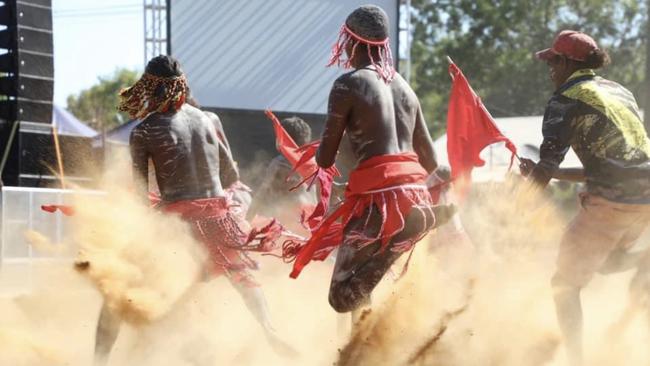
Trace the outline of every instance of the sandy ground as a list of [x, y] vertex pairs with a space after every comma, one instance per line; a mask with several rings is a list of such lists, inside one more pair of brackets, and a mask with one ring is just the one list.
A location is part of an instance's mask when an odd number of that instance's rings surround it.
[[[124, 324], [109, 361], [112, 365], [332, 365], [347, 342], [350, 328], [348, 317], [337, 314], [329, 308], [326, 299], [331, 263], [315, 263], [296, 281], [286, 278], [287, 267], [265, 258], [262, 281], [278, 331], [303, 354], [297, 359], [285, 359], [273, 353], [236, 292], [222, 278], [200, 284], [167, 315], [149, 325], [134, 327]], [[102, 298], [88, 281], [74, 272], [69, 264], [43, 262], [31, 265], [5, 265], [0, 276], [4, 290], [0, 302], [0, 365], [52, 365], [91, 366], [95, 326]], [[540, 275], [527, 276], [525, 266], [502, 273], [494, 266], [490, 278], [485, 277], [474, 293], [473, 307], [449, 324], [437, 351], [417, 365], [513, 365], [528, 359], [531, 365], [563, 365], [563, 354], [558, 337], [550, 294]], [[462, 306], [463, 287], [443, 276], [436, 278], [426, 277], [429, 266], [420, 264], [411, 267], [410, 275], [397, 285], [388, 279], [382, 284], [376, 301], [378, 307], [395, 297], [407, 303], [400, 306], [402, 316], [396, 317], [389, 304], [385, 317], [391, 319], [390, 336], [376, 329], [371, 332], [380, 343], [366, 342], [362, 357], [353, 364], [410, 364], [399, 362], [378, 363], [369, 353], [395, 361], [395, 354], [411, 355], [427, 339], [426, 328], [434, 334], [445, 312]], [[647, 365], [649, 353], [645, 345], [649, 339], [643, 316], [638, 316], [621, 335], [612, 338], [610, 326], [622, 315], [626, 302], [630, 273], [605, 277], [599, 275], [585, 292], [586, 342], [592, 365]], [[434, 294], [425, 301], [413, 299], [418, 290], [405, 285], [415, 277], [435, 288], [445, 286], [448, 291]], [[382, 342], [397, 337], [408, 341], [390, 352]], [[19, 294], [7, 284], [21, 282], [28, 278], [30, 285]], [[504, 275], [514, 276], [509, 283], [503, 283]], [[419, 316], [403, 315], [410, 309]], [[430, 307], [423, 312], [422, 303], [429, 303]]]
[[[0, 273], [1, 288], [0, 307], [0, 365], [60, 365], [77, 366], [91, 365], [96, 323], [101, 304], [101, 297], [88, 281], [72, 270], [71, 263], [50, 264], [44, 262], [31, 265], [6, 265]], [[181, 365], [230, 364], [235, 365], [304, 364], [299, 360], [289, 363], [272, 352], [253, 317], [249, 314], [239, 296], [223, 278], [197, 285], [192, 295], [182, 301], [166, 316], [149, 325], [136, 327], [124, 324], [108, 365]], [[266, 259], [268, 273], [277, 273], [261, 279], [274, 319], [276, 329], [291, 343], [304, 344], [307, 339], [317, 347], [305, 350], [309, 355], [310, 363], [330, 364], [336, 359], [337, 350], [345, 340], [338, 335], [338, 326], [343, 334], [349, 331], [349, 316], [340, 318], [327, 304], [328, 265], [317, 264], [302, 276], [299, 283], [288, 278], [285, 266]], [[227, 363], [207, 363], [209, 359], [220, 360]]]
[[57, 365], [91, 365], [94, 334], [101, 298], [88, 282], [73, 271], [70, 263], [57, 263], [39, 262], [31, 265], [26, 263], [4, 263], [0, 271], [0, 365], [6, 366]]

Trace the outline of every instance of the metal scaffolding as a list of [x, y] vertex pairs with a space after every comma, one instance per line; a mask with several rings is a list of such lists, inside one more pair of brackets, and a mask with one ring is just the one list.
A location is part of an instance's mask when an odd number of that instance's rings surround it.
[[405, 9], [404, 8], [406, 27], [405, 25], [406, 36], [405, 59], [405, 78], [409, 83], [411, 82], [412, 66], [411, 52], [412, 44], [412, 25], [411, 10], [412, 12], [411, 0], [406, 0]]
[[168, 40], [167, 29], [167, 7], [166, 0], [143, 0], [144, 10], [144, 65], [152, 58], [162, 54], [167, 54], [167, 44]]
[[399, 56], [397, 62], [399, 62], [399, 71], [409, 84], [411, 80], [412, 68], [411, 52], [412, 44], [412, 5], [411, 0], [400, 0], [397, 2], [398, 10], [399, 41], [398, 42], [399, 48], [398, 52]]

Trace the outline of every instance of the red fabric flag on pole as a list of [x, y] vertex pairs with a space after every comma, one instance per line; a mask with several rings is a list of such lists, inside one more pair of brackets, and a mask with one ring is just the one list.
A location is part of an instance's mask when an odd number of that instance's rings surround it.
[[452, 179], [460, 177], [470, 180], [472, 168], [482, 166], [486, 163], [479, 157], [480, 153], [486, 146], [498, 142], [505, 142], [505, 146], [512, 152], [510, 167], [517, 152], [514, 144], [499, 131], [492, 117], [483, 104], [481, 100], [471, 87], [461, 70], [450, 60], [449, 73], [453, 80], [451, 93], [448, 107], [447, 124], [447, 149]]
[[280, 122], [270, 109], [264, 112], [273, 123], [276, 139], [276, 145], [281, 154], [286, 158], [293, 168], [303, 179], [299, 186], [309, 180], [310, 187], [314, 182], [318, 182], [320, 190], [319, 201], [316, 207], [306, 221], [310, 229], [324, 216], [328, 209], [333, 180], [335, 176], [340, 176], [340, 173], [335, 166], [325, 169], [321, 169], [317, 164], [315, 160], [315, 155], [319, 145], [320, 141], [314, 141], [299, 148], [291, 137], [282, 126]]
[[72, 216], [75, 214], [75, 210], [73, 206], [65, 205], [56, 205], [52, 204], [54, 205], [42, 205], [41, 208], [44, 211], [51, 213], [55, 213], [57, 210], [61, 212], [65, 215], [68, 216]]
[[300, 176], [305, 179], [313, 175], [314, 172], [317, 171], [318, 167], [314, 159], [306, 161], [299, 165], [298, 164], [303, 156], [303, 152], [298, 149], [300, 149], [289, 134], [284, 129], [276, 116], [270, 110], [266, 110], [265, 113], [272, 122], [276, 138], [276, 146], [279, 151], [287, 160]]

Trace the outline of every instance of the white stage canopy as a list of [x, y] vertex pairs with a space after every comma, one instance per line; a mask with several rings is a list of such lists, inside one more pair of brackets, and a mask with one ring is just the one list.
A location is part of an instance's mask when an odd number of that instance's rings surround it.
[[336, 41], [340, 28], [348, 14], [358, 6], [371, 3], [381, 6], [390, 16], [392, 34], [391, 39], [393, 54], [397, 59], [398, 19], [398, 0], [300, 0], [171, 0], [171, 51], [181, 62], [194, 95], [201, 105], [209, 107], [251, 110], [262, 110], [268, 108], [278, 111], [325, 114], [328, 95], [332, 83], [342, 71], [334, 67], [326, 68], [332, 44]]

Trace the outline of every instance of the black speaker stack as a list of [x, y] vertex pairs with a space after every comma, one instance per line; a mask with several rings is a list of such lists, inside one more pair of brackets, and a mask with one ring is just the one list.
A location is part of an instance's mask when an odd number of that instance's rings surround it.
[[[59, 181], [57, 176], [58, 170], [52, 127], [54, 71], [53, 57], [52, 10], [52, 0], [0, 0], [0, 168], [2, 168], [2, 184], [9, 186], [26, 186], [31, 187], [56, 186]], [[68, 174], [71, 167], [83, 154], [87, 157], [91, 150], [91, 140], [64, 135], [59, 137], [65, 165]]]
[[0, 56], [0, 94], [10, 97], [0, 102], [0, 118], [10, 121], [26, 121], [44, 123], [52, 123], [53, 80], [54, 74], [51, 0], [6, 0], [0, 10], [0, 24], [7, 27], [0, 32], [0, 47], [8, 52]]

